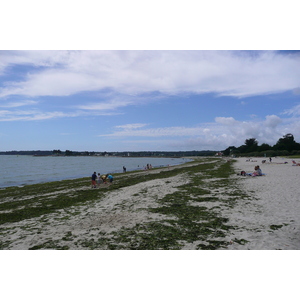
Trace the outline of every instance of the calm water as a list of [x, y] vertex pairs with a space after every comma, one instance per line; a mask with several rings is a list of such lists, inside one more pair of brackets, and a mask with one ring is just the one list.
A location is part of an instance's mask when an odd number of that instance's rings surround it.
[[94, 171], [101, 174], [112, 173], [121, 173], [124, 165], [128, 171], [142, 169], [148, 164], [152, 164], [153, 167], [157, 167], [171, 165], [177, 165], [189, 161], [188, 159], [180, 158], [154, 158], [142, 157], [143, 158], [110, 157], [41, 157], [9, 155], [0, 155], [0, 187], [19, 186], [38, 183], [68, 179], [87, 177], [91, 176]]

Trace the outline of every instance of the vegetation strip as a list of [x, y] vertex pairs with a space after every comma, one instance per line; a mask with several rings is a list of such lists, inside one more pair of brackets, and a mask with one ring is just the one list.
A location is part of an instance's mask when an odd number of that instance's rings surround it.
[[[16, 227], [20, 226], [18, 222], [39, 218], [36, 222], [46, 222], [46, 217], [64, 210], [66, 219], [76, 213], [76, 207], [92, 207], [93, 203], [99, 203], [112, 192], [121, 192], [125, 188], [153, 180], [167, 180], [178, 175], [189, 179], [189, 184], [178, 186], [177, 191], [168, 194], [156, 201], [158, 207], [149, 207], [145, 209], [150, 213], [162, 216], [162, 220], [141, 222], [131, 227], [126, 227], [107, 233], [102, 231], [101, 226], [93, 228], [84, 235], [79, 235], [71, 230], [67, 230], [63, 238], [56, 238], [52, 236], [45, 242], [35, 244], [29, 249], [178, 249], [182, 249], [187, 245], [193, 244], [195, 249], [218, 249], [226, 247], [229, 242], [226, 236], [228, 232], [233, 227], [226, 224], [228, 219], [222, 217], [221, 213], [222, 207], [233, 207], [235, 202], [248, 196], [241, 192], [230, 176], [235, 173], [231, 163], [221, 159], [202, 158], [193, 163], [189, 163], [177, 168], [165, 168], [158, 172], [132, 172], [118, 175], [114, 184], [97, 189], [91, 189], [89, 178], [56, 182], [27, 186], [20, 188], [8, 188], [0, 191], [0, 225], [0, 235], [7, 238], [0, 245], [1, 249], [10, 249], [6, 234], [6, 226], [13, 223]], [[148, 197], [147, 190], [139, 191]], [[75, 212], [71, 212], [73, 208]]]

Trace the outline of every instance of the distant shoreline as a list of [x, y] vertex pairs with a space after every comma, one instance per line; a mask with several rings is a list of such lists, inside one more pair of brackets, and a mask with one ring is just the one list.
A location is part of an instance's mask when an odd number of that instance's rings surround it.
[[29, 150], [31, 151], [26, 150], [22, 151], [23, 150], [14, 150], [12, 151], [0, 151], [0, 155], [24, 155], [47, 156], [92, 156], [127, 157], [168, 157], [166, 158], [173, 157], [177, 157], [202, 156], [202, 157], [207, 156], [213, 156], [220, 151], [205, 150], [197, 151], [196, 150], [192, 151], [74, 151], [68, 150], [64, 151], [56, 150]]

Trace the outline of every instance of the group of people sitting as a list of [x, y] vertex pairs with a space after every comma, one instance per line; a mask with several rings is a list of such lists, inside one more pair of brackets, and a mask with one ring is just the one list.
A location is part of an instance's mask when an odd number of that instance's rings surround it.
[[96, 188], [97, 186], [99, 187], [101, 183], [102, 183], [106, 184], [107, 182], [112, 183], [113, 181], [113, 176], [111, 174], [101, 175], [98, 172], [98, 177], [96, 172], [95, 171], [92, 175], [92, 188]]
[[252, 173], [246, 173], [245, 171], [241, 171], [241, 174], [239, 175], [246, 176], [261, 176], [263, 175], [262, 171], [258, 165], [254, 167], [254, 172]]

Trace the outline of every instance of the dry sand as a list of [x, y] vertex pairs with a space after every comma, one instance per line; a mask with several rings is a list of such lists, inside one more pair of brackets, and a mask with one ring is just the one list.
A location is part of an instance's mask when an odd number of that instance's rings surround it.
[[229, 224], [238, 226], [239, 229], [231, 232], [231, 239], [244, 239], [248, 241], [244, 246], [234, 242], [228, 249], [253, 249], [260, 250], [264, 249], [268, 250], [283, 249], [300, 249], [300, 191], [298, 191], [300, 180], [300, 166], [293, 166], [292, 159], [278, 158], [273, 158], [271, 164], [268, 159], [266, 163], [262, 164], [263, 158], [245, 159], [247, 158], [238, 158], [235, 167], [237, 173], [243, 170], [251, 173], [254, 169], [255, 165], [259, 165], [266, 175], [258, 177], [244, 176], [239, 176], [239, 183], [243, 189], [253, 196], [250, 201], [242, 201], [233, 208], [227, 211], [223, 211], [223, 215], [229, 218]]

